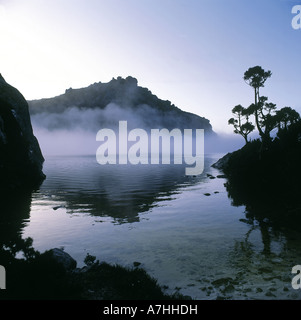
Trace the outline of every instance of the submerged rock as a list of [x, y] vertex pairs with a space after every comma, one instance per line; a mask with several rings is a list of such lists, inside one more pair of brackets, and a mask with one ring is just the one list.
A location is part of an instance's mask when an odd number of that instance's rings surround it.
[[26, 188], [35, 188], [46, 178], [42, 171], [44, 159], [37, 140], [33, 133], [27, 102], [20, 92], [15, 88], [8, 84], [0, 74], [0, 178], [0, 190], [10, 190]]

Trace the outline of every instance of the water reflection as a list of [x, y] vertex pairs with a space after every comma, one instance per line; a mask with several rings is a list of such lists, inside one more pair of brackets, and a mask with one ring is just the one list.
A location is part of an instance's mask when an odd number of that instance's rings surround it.
[[[236, 273], [230, 282], [240, 296], [254, 299], [300, 299], [300, 293], [292, 289], [291, 284], [292, 277], [291, 272], [292, 267], [300, 262], [298, 259], [301, 255], [301, 237], [299, 219], [300, 221], [300, 211], [296, 217], [296, 214], [301, 208], [295, 207], [293, 202], [287, 201], [275, 193], [273, 189], [263, 191], [259, 186], [250, 185], [247, 181], [233, 181], [230, 177], [225, 184], [226, 189], [233, 206], [245, 206], [245, 217], [239, 220], [249, 226], [249, 229], [241, 240], [236, 240], [232, 252], [229, 253], [231, 264]], [[225, 285], [221, 290], [225, 297], [231, 296], [231, 292], [225, 292]], [[293, 214], [289, 214], [291, 208], [294, 208]]]
[[24, 237], [24, 228], [29, 224], [31, 208], [31, 192], [28, 192], [19, 190], [19, 193], [9, 194], [1, 194], [0, 201], [1, 205], [0, 214], [0, 265], [4, 267], [6, 271], [6, 286], [5, 290], [0, 290], [0, 300], [55, 299], [72, 299], [74, 293], [76, 297], [78, 287], [74, 286], [70, 283], [65, 275], [65, 271], [63, 267], [50, 258], [49, 254], [43, 254], [33, 248], [33, 239], [30, 237]]
[[0, 212], [0, 249], [1, 259], [4, 255], [3, 250], [8, 251], [10, 250], [11, 253], [16, 252], [17, 248], [16, 247], [19, 242], [20, 244], [22, 231], [30, 217], [31, 193], [27, 191], [27, 193], [18, 194], [18, 193], [12, 195], [10, 194], [1, 194], [0, 201], [1, 205]]
[[7, 290], [0, 290], [1, 296], [7, 298], [11, 292], [17, 285], [21, 283], [18, 278], [24, 276], [22, 267], [19, 267], [20, 258], [28, 259], [35, 255], [35, 251], [32, 246], [32, 239], [28, 238], [24, 239], [22, 236], [22, 232], [28, 221], [29, 221], [31, 204], [31, 192], [24, 192], [22, 193], [9, 194], [1, 193], [0, 200], [1, 205], [0, 210], [0, 264], [6, 268], [8, 276], [7, 283]]
[[112, 217], [115, 223], [130, 223], [139, 221], [139, 214], [145, 212], [158, 205], [158, 202], [168, 199], [172, 199], [177, 193], [178, 188], [184, 185], [192, 185], [204, 178], [204, 174], [200, 176], [185, 176], [185, 165], [108, 165], [102, 166], [96, 163], [95, 157], [82, 156], [84, 157], [52, 157], [47, 160], [45, 164], [45, 171], [48, 177], [42, 186], [39, 193], [33, 197], [41, 200], [41, 193], [44, 197], [44, 204], [52, 207], [55, 210], [59, 208], [66, 208], [67, 213], [86, 212], [93, 216], [106, 217]]
[[[267, 184], [263, 185], [257, 184], [256, 182], [244, 181], [235, 179], [230, 176], [225, 184], [226, 189], [233, 206], [240, 206], [242, 205], [246, 207], [246, 218], [250, 221], [257, 220], [262, 227], [263, 237], [267, 237], [267, 233], [264, 229], [268, 225], [272, 227], [274, 231], [281, 230], [284, 232], [288, 231], [288, 236], [291, 229], [301, 233], [301, 215], [300, 198], [295, 196], [294, 192], [284, 191], [279, 190], [272, 185]], [[292, 190], [299, 190], [299, 185], [294, 186], [291, 183], [290, 188]]]
[[250, 227], [244, 238], [235, 241], [233, 248], [229, 253], [229, 259], [232, 270], [232, 274], [229, 281], [222, 287], [218, 285], [219, 293], [225, 298], [248, 299], [301, 299], [301, 293], [292, 289], [291, 283], [292, 279], [291, 271], [293, 266], [297, 264], [301, 253], [300, 240], [300, 234], [291, 234], [296, 238], [293, 242], [282, 233], [274, 230], [267, 225], [260, 224], [255, 222]]

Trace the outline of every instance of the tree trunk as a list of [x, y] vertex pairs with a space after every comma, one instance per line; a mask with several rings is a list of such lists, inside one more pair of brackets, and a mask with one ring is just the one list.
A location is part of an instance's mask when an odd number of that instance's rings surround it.
[[[258, 111], [259, 110], [255, 110], [255, 120], [257, 128], [258, 128], [259, 134], [261, 137], [263, 141], [264, 139], [264, 134], [259, 124]], [[255, 88], [255, 106], [258, 107], [259, 95], [259, 88]]]

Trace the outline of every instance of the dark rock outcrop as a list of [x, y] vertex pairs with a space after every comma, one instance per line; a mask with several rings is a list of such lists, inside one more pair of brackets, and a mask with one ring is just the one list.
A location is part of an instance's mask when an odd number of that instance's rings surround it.
[[42, 171], [44, 159], [37, 140], [33, 133], [27, 102], [19, 91], [15, 88], [8, 84], [0, 74], [0, 191], [6, 190], [9, 191], [13, 189], [35, 188], [46, 178]]
[[49, 252], [54, 260], [61, 264], [66, 270], [72, 270], [76, 268], [77, 263], [68, 253], [63, 250], [58, 248], [53, 248], [55, 249], [50, 249]]
[[228, 153], [225, 155], [212, 165], [213, 168], [221, 170], [224, 170], [227, 166], [232, 153]]

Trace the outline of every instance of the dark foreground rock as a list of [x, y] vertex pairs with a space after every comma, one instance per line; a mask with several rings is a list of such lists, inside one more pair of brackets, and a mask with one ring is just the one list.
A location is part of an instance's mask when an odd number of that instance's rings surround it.
[[52, 258], [58, 262], [59, 263], [63, 265], [64, 269], [68, 270], [72, 270], [76, 268], [77, 263], [76, 262], [68, 253], [63, 250], [58, 248], [54, 248], [49, 251], [52, 255]]
[[5, 190], [9, 190], [21, 188], [34, 188], [42, 182], [45, 177], [42, 170], [44, 159], [37, 140], [33, 133], [27, 102], [20, 92], [15, 88], [8, 84], [0, 74], [0, 178], [0, 191]]

